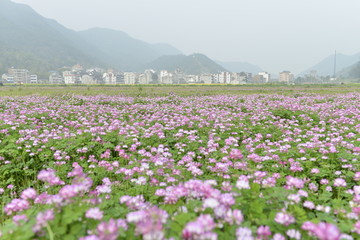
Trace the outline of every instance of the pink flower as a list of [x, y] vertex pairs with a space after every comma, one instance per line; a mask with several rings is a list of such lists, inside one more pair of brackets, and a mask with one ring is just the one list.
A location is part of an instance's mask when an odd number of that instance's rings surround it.
[[42, 181], [47, 182], [50, 186], [57, 185], [63, 185], [64, 183], [60, 178], [55, 175], [55, 170], [51, 169], [47, 169], [49, 170], [41, 170], [38, 175], [37, 178]]
[[199, 239], [201, 237], [205, 235], [209, 235], [214, 236], [216, 237], [215, 233], [211, 232], [214, 227], [215, 227], [215, 223], [212, 218], [209, 214], [205, 215], [200, 215], [195, 222], [189, 222], [185, 227], [182, 234], [182, 237], [187, 240]]
[[312, 168], [314, 169], [311, 169], [311, 173], [314, 174], [320, 173], [320, 170], [316, 168]]
[[241, 210], [236, 209], [234, 210], [233, 210], [232, 214], [236, 224], [239, 225], [240, 225], [244, 218], [242, 213]]
[[214, 209], [216, 207], [220, 205], [218, 204], [220, 204], [218, 200], [214, 198], [208, 198], [204, 200], [203, 203], [203, 207], [206, 208], [210, 208]]
[[26, 215], [16, 215], [14, 216], [13, 217], [13, 222], [18, 226], [22, 225], [21, 224], [20, 220], [21, 221], [25, 221], [24, 222], [28, 221], [28, 219]]
[[335, 225], [323, 222], [321, 222], [316, 225], [316, 226], [312, 231], [314, 235], [315, 235], [321, 240], [339, 240], [341, 235], [341, 233], [337, 227]]
[[54, 217], [54, 213], [52, 209], [51, 209], [44, 212], [40, 212], [36, 217], [36, 223], [33, 227], [33, 231], [35, 232], [39, 232], [43, 227], [45, 227], [48, 222], [49, 221], [53, 220], [55, 216]]
[[267, 239], [269, 235], [270, 236], [271, 234], [270, 227], [268, 226], [261, 226], [257, 229], [257, 233], [260, 239]]
[[354, 225], [354, 231], [358, 234], [360, 234], [360, 221], [357, 221]]
[[336, 178], [334, 181], [334, 182], [333, 186], [338, 187], [346, 187], [347, 185], [345, 180], [341, 178]]
[[66, 185], [60, 189], [59, 194], [62, 198], [66, 199], [74, 197], [78, 194], [78, 188], [77, 190], [76, 186], [70, 185]]
[[109, 222], [102, 222], [98, 225], [96, 229], [98, 234], [99, 239], [110, 240], [116, 240], [118, 236], [119, 232], [118, 231], [119, 228], [115, 220], [114, 219], [110, 219]]
[[298, 231], [294, 229], [290, 229], [286, 231], [287, 236], [288, 236], [293, 239], [293, 238], [297, 240], [300, 240], [301, 238], [301, 233]]
[[25, 210], [31, 207], [28, 201], [23, 199], [14, 199], [4, 207], [4, 211], [7, 215], [11, 215], [13, 212], [17, 212]]
[[249, 181], [247, 176], [243, 175], [241, 175], [236, 183], [236, 187], [239, 189], [250, 189]]
[[315, 208], [315, 204], [313, 202], [309, 201], [305, 201], [303, 204], [303, 206], [309, 209], [314, 209]]
[[301, 229], [304, 229], [302, 230], [313, 232], [313, 231], [316, 227], [316, 224], [313, 223], [309, 221], [307, 221], [303, 223]]
[[103, 213], [100, 209], [96, 207], [97, 208], [91, 208], [86, 212], [85, 217], [97, 220], [101, 220], [103, 217]]
[[273, 236], [273, 240], [286, 240], [286, 238], [281, 234], [277, 233]]
[[255, 238], [252, 236], [252, 232], [251, 229], [245, 227], [241, 227], [236, 230], [236, 234], [237, 240], [252, 240]]
[[293, 223], [295, 223], [295, 218], [289, 214], [288, 214], [284, 212], [278, 212], [275, 217], [274, 221], [285, 226], [287, 226]]
[[354, 176], [354, 180], [356, 181], [360, 181], [360, 172], [356, 172]]
[[25, 190], [21, 193], [21, 198], [26, 200], [27, 199], [35, 199], [37, 195], [35, 190], [33, 188], [29, 188]]
[[94, 235], [91, 235], [89, 236], [82, 237], [78, 240], [101, 240], [98, 236]]
[[240, 150], [236, 149], [231, 149], [231, 151], [229, 155], [230, 158], [232, 159], [236, 159], [236, 160], [244, 158], [243, 157], [243, 156]]

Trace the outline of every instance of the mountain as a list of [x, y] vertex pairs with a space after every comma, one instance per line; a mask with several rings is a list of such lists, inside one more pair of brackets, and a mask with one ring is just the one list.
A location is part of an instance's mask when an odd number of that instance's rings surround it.
[[[334, 61], [335, 55], [333, 54], [332, 54], [321, 61], [317, 64], [309, 68], [301, 73], [300, 75], [303, 75], [308, 73], [312, 70], [316, 70], [318, 75], [323, 76], [333, 76], [334, 72]], [[337, 55], [336, 53], [336, 66], [337, 72], [339, 72], [344, 69], [354, 64], [360, 60], [360, 53], [359, 53], [352, 55], [347, 55], [339, 53]]]
[[206, 56], [202, 54], [196, 53], [198, 54], [193, 54], [188, 56], [184, 55], [172, 55], [162, 56], [155, 60], [144, 66], [143, 69], [153, 69], [158, 71], [163, 70], [174, 71], [180, 69], [186, 74], [195, 74], [193, 75], [204, 74], [215, 73], [223, 71], [227, 71], [226, 69], [212, 60]]
[[167, 44], [150, 44], [140, 40], [134, 39], [124, 32], [101, 28], [93, 28], [88, 30], [78, 32], [81, 37], [104, 53], [105, 53], [108, 59], [116, 68], [128, 71], [133, 71], [142, 65], [152, 61], [163, 55], [181, 54], [181, 52], [175, 48]]
[[342, 78], [359, 79], [360, 79], [360, 61], [358, 61], [358, 62], [344, 69], [338, 73], [337, 72], [337, 76], [340, 76]]
[[33, 72], [45, 77], [49, 70], [55, 70], [64, 66], [71, 66], [78, 63], [85, 67], [96, 66], [107, 68], [114, 68], [118, 70], [132, 70], [163, 55], [182, 53], [175, 48], [167, 44], [151, 44], [132, 38], [123, 32], [105, 29], [92, 29], [85, 31], [77, 32], [67, 28], [53, 20], [45, 18], [38, 14], [31, 8], [27, 5], [15, 3], [8, 0], [0, 0], [0, 72], [6, 72], [8, 67], [26, 68]]
[[228, 62], [216, 61], [217, 63], [227, 69], [232, 72], [246, 72], [254, 74], [256, 74], [263, 71], [260, 67], [250, 63], [244, 62]]
[[67, 65], [72, 65], [78, 63], [86, 65], [92, 65], [100, 62], [95, 56], [99, 54], [97, 51], [93, 51], [92, 54], [88, 54], [89, 50], [94, 48], [88, 44], [84, 42], [78, 37], [77, 33], [64, 27], [53, 20], [47, 19], [38, 14], [26, 5], [14, 3], [8, 0], [0, 0], [0, 30], [1, 34], [0, 41], [0, 70], [3, 71], [12, 66], [30, 69], [35, 72], [46, 72], [51, 69], [55, 69]]

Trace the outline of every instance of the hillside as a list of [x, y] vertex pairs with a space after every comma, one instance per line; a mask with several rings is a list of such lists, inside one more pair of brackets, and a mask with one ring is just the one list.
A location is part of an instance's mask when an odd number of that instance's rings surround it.
[[119, 70], [132, 70], [165, 54], [178, 54], [182, 52], [167, 44], [151, 44], [132, 38], [123, 32], [105, 29], [95, 29], [79, 32], [68, 29], [53, 20], [45, 18], [38, 14], [29, 6], [22, 4], [14, 3], [8, 0], [0, 0], [0, 68], [0, 72], [6, 72], [8, 67], [26, 68], [41, 75], [46, 75], [49, 70], [54, 70], [64, 66], [71, 66], [78, 63], [86, 67], [89, 66], [110, 67]]
[[[305, 74], [309, 73], [311, 70], [316, 70], [319, 76], [333, 76], [334, 72], [334, 54], [332, 54], [313, 66], [302, 72], [301, 74]], [[336, 71], [339, 72], [344, 69], [354, 64], [359, 61], [360, 57], [360, 53], [352, 55], [347, 55], [339, 53], [336, 56]]]
[[263, 71], [259, 66], [249, 63], [245, 62], [228, 62], [216, 61], [217, 63], [227, 69], [232, 72], [246, 72], [254, 74], [256, 74]]
[[189, 74], [202, 74], [215, 73], [223, 71], [227, 71], [226, 69], [212, 60], [206, 56], [202, 54], [193, 54], [188, 56], [184, 55], [171, 55], [163, 56], [150, 63], [145, 65], [143, 69], [150, 68], [156, 70], [162, 70], [174, 71], [177, 69], [181, 69], [184, 73]]
[[359, 79], [360, 79], [360, 61], [352, 65], [351, 66], [344, 69], [340, 72], [339, 71], [338, 76], [342, 77], [342, 78]]
[[133, 71], [142, 65], [154, 60], [163, 55], [181, 54], [181, 52], [172, 46], [165, 44], [150, 44], [140, 40], [132, 38], [124, 32], [101, 28], [95, 28], [79, 32], [80, 36], [88, 42], [106, 54], [108, 62], [110, 62], [117, 68], [126, 71]]
[[1, 34], [0, 41], [0, 52], [2, 57], [0, 59], [0, 72], [11, 66], [31, 69], [33, 71], [42, 73], [65, 65], [72, 65], [76, 63], [80, 63], [84, 65], [92, 65], [101, 62], [94, 56], [100, 54], [96, 51], [88, 54], [88, 50], [93, 48], [88, 44], [83, 42], [78, 36], [76, 32], [68, 29], [59, 24], [55, 21], [47, 19], [39, 15], [28, 6], [11, 2], [7, 0], [0, 0], [0, 30]]

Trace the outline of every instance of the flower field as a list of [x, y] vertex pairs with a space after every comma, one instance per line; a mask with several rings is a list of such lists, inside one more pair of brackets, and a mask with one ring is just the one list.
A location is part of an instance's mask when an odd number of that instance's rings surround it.
[[181, 97], [174, 94], [160, 97], [97, 96], [25, 96], [0, 98], [0, 239], [79, 239], [83, 240], [154, 239], [239, 239], [243, 240], [260, 239], [319, 239], [323, 240], [360, 239], [360, 93], [347, 93], [327, 95], [306, 93], [287, 95], [273, 94], [194, 96]]

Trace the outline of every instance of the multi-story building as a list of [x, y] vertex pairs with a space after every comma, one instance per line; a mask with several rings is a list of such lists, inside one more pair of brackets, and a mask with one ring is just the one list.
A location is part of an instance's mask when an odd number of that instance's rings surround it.
[[294, 80], [294, 74], [293, 74], [289, 71], [282, 71], [284, 72], [280, 72], [279, 75], [279, 82], [288, 83], [293, 82]]
[[135, 84], [137, 81], [137, 74], [134, 72], [124, 72], [124, 83], [127, 84]]
[[155, 71], [151, 69], [146, 69], [148, 70], [145, 70], [143, 74], [140, 74], [138, 80], [139, 84], [149, 84], [153, 82], [153, 76], [155, 75]]
[[222, 84], [227, 84], [231, 83], [231, 73], [227, 72], [222, 72], [218, 74], [218, 82]]
[[270, 74], [266, 72], [261, 72], [257, 74], [252, 77], [250, 82], [255, 83], [268, 83], [270, 80]]
[[109, 71], [103, 74], [103, 79], [105, 84], [116, 84], [117, 82], [117, 76], [113, 71]]
[[11, 81], [15, 83], [28, 83], [29, 81], [29, 71], [26, 69], [21, 69], [9, 68], [8, 70], [8, 74], [7, 75], [9, 80], [9, 76], [11, 80]]
[[185, 82], [188, 83], [196, 83], [200, 82], [200, 78], [199, 75], [185, 75]]
[[203, 74], [198, 78], [200, 78], [200, 82], [206, 84], [211, 84], [213, 82], [213, 78], [212, 74]]
[[64, 71], [63, 74], [64, 83], [67, 84], [73, 84], [77, 83], [78, 76], [75, 72], [71, 71]]
[[271, 75], [267, 72], [262, 72], [258, 73], [259, 77], [260, 75], [262, 79], [264, 81], [262, 82], [268, 83], [270, 80], [271, 79]]
[[246, 83], [246, 79], [247, 79], [246, 75], [241, 73], [231, 73], [231, 79], [230, 84], [244, 84]]
[[87, 74], [86, 74], [82, 76], [81, 77], [81, 83], [84, 84], [96, 84], [96, 80], [91, 76]]
[[124, 73], [117, 73], [116, 76], [116, 84], [124, 84]]
[[14, 83], [14, 77], [10, 75], [7, 74], [3, 74], [1, 80], [3, 81], [1, 82], [8, 83]]
[[49, 77], [49, 83], [52, 84], [64, 84], [64, 80], [62, 76], [57, 72], [52, 72]]
[[38, 76], [36, 74], [32, 74], [31, 76], [30, 74], [29, 83], [36, 84], [38, 83]]
[[173, 74], [169, 72], [166, 70], [162, 70], [160, 71], [159, 82], [161, 84], [173, 84]]

